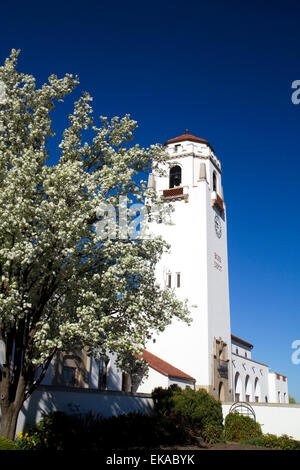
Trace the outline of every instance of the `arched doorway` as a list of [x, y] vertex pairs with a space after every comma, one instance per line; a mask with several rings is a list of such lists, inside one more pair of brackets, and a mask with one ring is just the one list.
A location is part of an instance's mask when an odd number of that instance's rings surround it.
[[223, 382], [220, 382], [219, 385], [218, 397], [220, 401], [225, 401], [225, 388]]

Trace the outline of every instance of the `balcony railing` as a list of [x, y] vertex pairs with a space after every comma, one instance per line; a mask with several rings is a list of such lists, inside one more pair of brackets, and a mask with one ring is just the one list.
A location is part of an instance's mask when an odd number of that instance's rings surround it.
[[176, 187], [168, 189], [163, 190], [162, 193], [163, 196], [166, 201], [181, 200], [185, 200], [186, 203], [188, 200], [188, 187], [184, 186], [179, 186], [181, 187]]
[[215, 192], [217, 191], [213, 191], [211, 194], [212, 204], [212, 206], [217, 208], [220, 212], [223, 212], [224, 210], [224, 202], [222, 198]]

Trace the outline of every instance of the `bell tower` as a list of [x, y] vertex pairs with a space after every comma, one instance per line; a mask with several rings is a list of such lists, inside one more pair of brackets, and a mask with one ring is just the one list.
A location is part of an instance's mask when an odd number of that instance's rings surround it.
[[164, 254], [157, 268], [157, 279], [162, 287], [174, 289], [180, 300], [187, 299], [191, 316], [193, 321], [189, 326], [180, 321], [175, 320], [152, 342], [147, 345], [147, 349], [178, 368], [183, 370], [196, 379], [196, 388], [204, 388], [218, 399], [225, 400], [232, 400], [231, 379], [231, 342], [227, 246], [226, 211], [223, 194], [221, 164], [208, 141], [191, 135], [187, 130], [185, 134], [167, 141], [164, 145], [169, 157], [167, 175], [160, 176], [157, 170], [150, 174], [148, 185], [173, 206], [174, 210], [171, 215], [172, 225], [161, 223], [150, 223], [150, 231], [156, 235], [160, 234], [171, 246], [170, 253]]

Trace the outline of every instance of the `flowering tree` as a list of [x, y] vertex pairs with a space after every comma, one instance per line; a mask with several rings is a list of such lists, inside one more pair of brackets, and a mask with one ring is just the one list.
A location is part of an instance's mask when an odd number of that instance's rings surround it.
[[[86, 92], [75, 104], [73, 114], [69, 116], [70, 123], [59, 146], [59, 159], [56, 165], [48, 165], [47, 139], [52, 136], [50, 112], [54, 109], [54, 101], [60, 101], [77, 86], [78, 78], [68, 74], [62, 80], [52, 75], [41, 88], [37, 88], [33, 76], [20, 73], [17, 69], [18, 51], [13, 50], [0, 71], [0, 336], [5, 358], [0, 373], [1, 435], [14, 439], [18, 415], [23, 403], [41, 382], [52, 359], [58, 351], [67, 351], [85, 347], [93, 354], [100, 351], [115, 352], [123, 366], [135, 356], [155, 331], [162, 331], [174, 316], [187, 321], [188, 314], [186, 306], [177, 300], [171, 290], [163, 290], [156, 284], [154, 268], [166, 246], [162, 239], [146, 237], [136, 240], [114, 232], [114, 237], [97, 230], [97, 224], [103, 216], [99, 210], [104, 201], [117, 208], [120, 198], [128, 197], [128, 201], [140, 201], [146, 196], [153, 201], [154, 193], [147, 191], [145, 182], [138, 177], [140, 172], [149, 170], [153, 161], [162, 162], [165, 158], [162, 149], [156, 145], [146, 149], [129, 145], [136, 125], [127, 114], [124, 118], [102, 119], [99, 129], [94, 123], [90, 96]], [[92, 136], [85, 142], [85, 133]], [[120, 212], [116, 209], [117, 221]]]

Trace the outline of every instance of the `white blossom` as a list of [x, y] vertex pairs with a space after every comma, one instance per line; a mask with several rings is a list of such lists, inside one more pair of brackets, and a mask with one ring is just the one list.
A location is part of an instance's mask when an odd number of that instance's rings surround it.
[[[61, 79], [52, 74], [46, 83], [37, 89], [34, 77], [20, 73], [17, 69], [18, 51], [13, 50], [0, 71], [0, 124], [0, 221], [0, 335], [7, 348], [11, 348], [11, 338], [22, 338], [23, 353], [19, 356], [15, 347], [12, 359], [20, 376], [29, 377], [29, 372], [44, 364], [56, 351], [85, 347], [93, 354], [100, 349], [115, 352], [121, 360], [140, 351], [145, 339], [150, 337], [152, 332], [164, 329], [174, 316], [186, 320], [188, 313], [185, 305], [178, 301], [171, 290], [161, 290], [155, 280], [154, 268], [167, 246], [161, 238], [134, 240], [126, 239], [100, 240], [95, 229], [97, 208], [105, 201], [115, 206], [119, 198], [127, 196], [129, 201], [141, 201], [147, 194], [145, 181], [139, 180], [138, 175], [149, 170], [153, 161], [162, 162], [167, 158], [159, 144], [146, 149], [130, 144], [137, 124], [128, 114], [122, 118], [100, 118], [99, 127], [94, 121], [90, 95], [86, 93], [76, 102], [60, 144], [58, 164], [51, 166], [47, 163], [49, 157], [47, 142], [52, 135], [50, 112], [55, 109], [55, 102], [60, 101], [77, 87], [78, 78], [68, 74]], [[162, 204], [152, 193], [151, 200], [163, 210]], [[90, 141], [84, 141], [85, 130], [93, 134]]]

